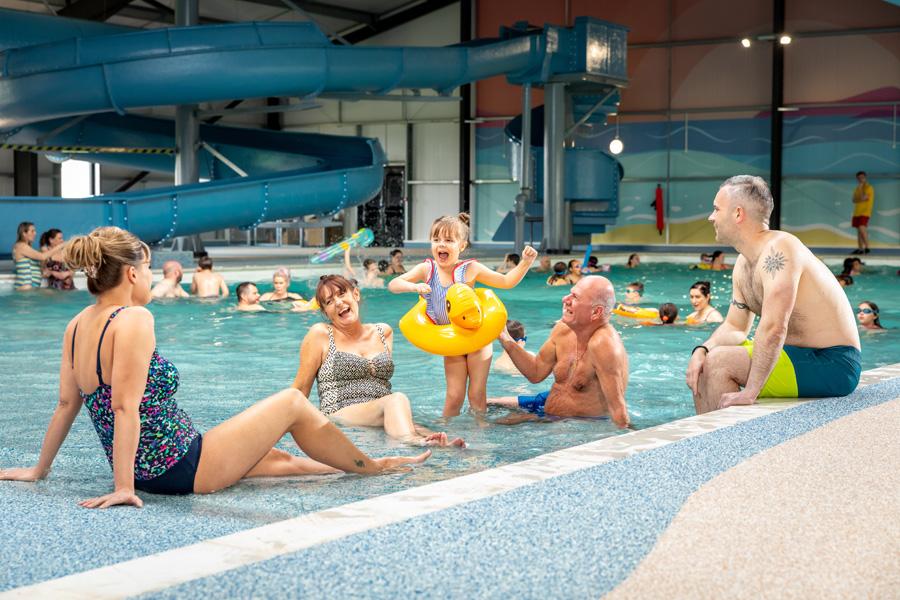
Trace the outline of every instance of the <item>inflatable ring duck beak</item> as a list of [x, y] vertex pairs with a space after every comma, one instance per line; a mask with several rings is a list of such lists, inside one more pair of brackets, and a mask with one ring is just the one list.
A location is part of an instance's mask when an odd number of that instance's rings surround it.
[[482, 325], [483, 315], [481, 304], [473, 288], [466, 285], [457, 283], [452, 285], [447, 291], [446, 300], [447, 313], [451, 322], [460, 328], [472, 330], [478, 329]]

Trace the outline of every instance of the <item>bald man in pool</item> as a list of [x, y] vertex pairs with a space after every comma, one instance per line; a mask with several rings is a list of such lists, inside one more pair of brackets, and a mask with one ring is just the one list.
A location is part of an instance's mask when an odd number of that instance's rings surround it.
[[[698, 414], [734, 405], [754, 404], [758, 397], [832, 397], [849, 395], [856, 388], [861, 373], [859, 335], [849, 301], [829, 269], [796, 237], [788, 233], [769, 229], [769, 218], [775, 204], [766, 182], [761, 177], [742, 175], [725, 180], [713, 201], [713, 210], [708, 219], [714, 226], [717, 241], [732, 245], [740, 254], [733, 268], [733, 294], [727, 317], [707, 341], [693, 349], [686, 376], [687, 384], [694, 394], [695, 407]], [[760, 316], [753, 342], [746, 341], [756, 315]]]
[[515, 342], [505, 329], [498, 339], [519, 371], [533, 384], [543, 381], [552, 373], [555, 380], [549, 391], [533, 396], [528, 396], [488, 399], [489, 404], [525, 409], [533, 414], [500, 422], [509, 424], [546, 415], [562, 417], [609, 417], [621, 428], [629, 427], [629, 418], [625, 401], [625, 392], [628, 381], [628, 357], [619, 335], [610, 322], [611, 311], [615, 306], [614, 286], [605, 278], [598, 275], [581, 278], [562, 301], [562, 317], [553, 328], [548, 339], [534, 356]]

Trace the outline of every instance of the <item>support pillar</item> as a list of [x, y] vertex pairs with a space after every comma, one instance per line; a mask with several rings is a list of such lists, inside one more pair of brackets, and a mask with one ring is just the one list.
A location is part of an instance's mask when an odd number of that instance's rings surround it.
[[520, 192], [517, 196], [515, 202], [515, 251], [520, 254], [524, 247], [524, 231], [526, 211], [526, 203], [531, 200], [532, 188], [531, 159], [531, 127], [532, 123], [531, 98], [531, 85], [526, 83], [523, 87], [523, 105], [521, 139], [521, 146], [522, 158], [520, 172]]
[[38, 172], [37, 155], [31, 152], [14, 151], [13, 165], [14, 177], [14, 196], [38, 196]]
[[544, 211], [542, 251], [549, 253], [567, 253], [570, 249], [566, 234], [567, 227], [564, 194], [565, 166], [564, 160], [566, 119], [565, 83], [550, 83], [545, 86], [544, 145]]
[[770, 220], [770, 229], [780, 229], [781, 212], [783, 145], [783, 112], [779, 110], [783, 105], [784, 75], [784, 47], [779, 40], [784, 31], [785, 19], [785, 0], [773, 0], [773, 33], [775, 37], [772, 42], [773, 57], [771, 114], [770, 187], [774, 202], [774, 207]]

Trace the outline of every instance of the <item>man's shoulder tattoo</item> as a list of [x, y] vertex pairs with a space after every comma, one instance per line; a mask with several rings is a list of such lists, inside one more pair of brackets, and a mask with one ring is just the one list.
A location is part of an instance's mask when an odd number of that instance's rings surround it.
[[735, 299], [732, 299], [731, 304], [738, 308], [739, 309], [743, 310], [747, 310], [749, 309], [748, 305], [740, 302]]
[[784, 269], [787, 260], [783, 253], [778, 251], [773, 251], [772, 253], [764, 258], [763, 270], [774, 278], [777, 273]]

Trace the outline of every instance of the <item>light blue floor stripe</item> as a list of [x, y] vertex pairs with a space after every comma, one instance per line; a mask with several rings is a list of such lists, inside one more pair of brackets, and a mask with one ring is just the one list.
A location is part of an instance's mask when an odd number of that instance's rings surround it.
[[900, 397], [900, 378], [860, 389], [848, 398], [820, 400], [643, 453], [624, 460], [607, 463], [471, 503], [360, 534], [236, 570], [185, 584], [145, 597], [164, 598], [209, 596], [218, 597], [403, 597], [415, 595], [492, 598], [596, 598], [614, 588], [631, 573], [679, 511], [690, 494], [712, 478], [760, 452], [851, 413]]

